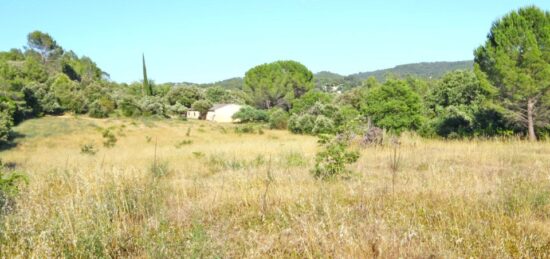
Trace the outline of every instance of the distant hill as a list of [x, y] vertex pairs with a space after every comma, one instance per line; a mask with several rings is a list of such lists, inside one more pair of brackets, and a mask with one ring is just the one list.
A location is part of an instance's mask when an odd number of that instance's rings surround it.
[[318, 88], [329, 91], [337, 89], [339, 90], [343, 90], [355, 87], [361, 84], [361, 82], [372, 76], [382, 82], [386, 80], [387, 76], [392, 75], [401, 78], [409, 76], [412, 76], [431, 79], [436, 79], [442, 77], [445, 73], [456, 70], [469, 70], [473, 68], [473, 61], [459, 61], [455, 62], [427, 62], [399, 65], [393, 68], [379, 70], [368, 72], [362, 72], [346, 76], [331, 72], [323, 71], [315, 74], [315, 81]]
[[387, 75], [394, 75], [398, 77], [412, 76], [416, 76], [426, 78], [432, 78], [434, 79], [442, 77], [446, 72], [457, 70], [468, 70], [473, 68], [473, 61], [459, 61], [455, 62], [427, 62], [399, 65], [393, 68], [378, 70], [370, 72], [365, 72], [349, 75], [352, 77], [356, 78], [360, 80], [364, 80], [372, 76], [376, 77], [380, 81], [384, 81]]
[[220, 86], [224, 88], [233, 89], [242, 89], [243, 83], [243, 78], [237, 77], [233, 78], [232, 78], [216, 82], [212, 83], [204, 84], [200, 84], [197, 86], [201, 87], [205, 87]]
[[[327, 71], [323, 71], [319, 72], [314, 75], [316, 86], [321, 89], [331, 90], [327, 88], [337, 87], [341, 89], [348, 89], [360, 85], [362, 81], [372, 76], [383, 83], [388, 75], [393, 75], [400, 78], [408, 76], [414, 76], [435, 79], [442, 77], [445, 73], [456, 70], [467, 70], [473, 68], [473, 61], [459, 61], [457, 62], [427, 62], [399, 65], [393, 68], [379, 70], [368, 72], [362, 72], [346, 76]], [[219, 86], [231, 89], [242, 89], [243, 83], [243, 78], [236, 77], [212, 83], [200, 84], [185, 82], [176, 83], [173, 85], [186, 86], [191, 86], [206, 87]]]

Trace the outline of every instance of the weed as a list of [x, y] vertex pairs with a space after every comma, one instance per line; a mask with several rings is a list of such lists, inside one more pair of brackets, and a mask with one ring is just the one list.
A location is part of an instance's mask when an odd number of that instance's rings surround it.
[[81, 145], [81, 154], [91, 155], [95, 155], [98, 151], [93, 143], [88, 143], [90, 144], [85, 144]]
[[311, 171], [316, 178], [325, 179], [332, 178], [336, 176], [341, 176], [350, 172], [346, 169], [346, 165], [356, 162], [359, 157], [359, 153], [356, 151], [349, 151], [345, 142], [338, 141], [337, 139], [324, 135], [320, 136], [321, 151], [317, 153], [315, 168]]
[[163, 177], [168, 175], [171, 171], [169, 167], [169, 162], [164, 160], [156, 160], [151, 164], [150, 168], [150, 172], [153, 176], [155, 178]]
[[398, 173], [401, 167], [401, 156], [399, 150], [400, 144], [399, 140], [394, 137], [392, 140], [392, 152], [390, 153], [389, 164], [390, 169], [392, 177], [392, 193], [396, 192], [395, 191], [395, 187], [397, 179]]
[[178, 149], [182, 147], [183, 146], [192, 144], [194, 142], [191, 140], [183, 140], [175, 144], [175, 147]]
[[12, 173], [5, 172], [3, 167], [0, 167], [0, 216], [12, 210], [15, 202], [14, 197], [19, 193], [20, 189], [20, 183], [28, 183], [28, 178], [22, 174], [17, 172], [10, 172]]
[[193, 152], [192, 153], [195, 158], [201, 158], [205, 156], [206, 155], [202, 152], [195, 151]]
[[104, 129], [102, 135], [104, 140], [103, 143], [104, 147], [111, 148], [115, 146], [117, 141], [117, 139], [114, 133], [109, 129]]

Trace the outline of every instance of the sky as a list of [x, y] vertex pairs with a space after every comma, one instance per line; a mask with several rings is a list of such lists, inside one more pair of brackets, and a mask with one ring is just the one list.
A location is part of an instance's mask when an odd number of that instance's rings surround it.
[[25, 46], [27, 33], [37, 30], [49, 33], [63, 48], [91, 58], [116, 82], [133, 82], [142, 78], [141, 55], [145, 54], [149, 78], [158, 83], [169, 82], [188, 82], [205, 83], [243, 76], [247, 70], [257, 65], [279, 60], [297, 60], [314, 72], [329, 71], [346, 75], [354, 73], [393, 67], [395, 65], [419, 62], [473, 60], [473, 50], [483, 43], [493, 22], [510, 11], [528, 5], [535, 5], [550, 11], [550, 0], [529, 1], [497, 0], [397, 0], [393, 1], [371, 0], [223, 0], [178, 1], [104, 0], [85, 1], [63, 0], [0, 0], [0, 47], [2, 51]]

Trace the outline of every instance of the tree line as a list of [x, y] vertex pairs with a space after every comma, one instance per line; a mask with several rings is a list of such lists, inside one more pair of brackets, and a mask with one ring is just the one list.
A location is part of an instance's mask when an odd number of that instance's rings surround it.
[[10, 138], [11, 127], [29, 118], [67, 113], [86, 114], [92, 117], [126, 116], [184, 117], [188, 109], [200, 111], [203, 116], [214, 103], [235, 103], [249, 105], [235, 116], [243, 122], [268, 122], [272, 128], [286, 128], [294, 133], [307, 134], [325, 134], [360, 128], [369, 123], [398, 134], [404, 131], [415, 131], [427, 137], [461, 138], [465, 137], [507, 135], [522, 135], [532, 140], [548, 137], [550, 129], [550, 14], [536, 7], [527, 7], [509, 13], [493, 24], [484, 44], [475, 50], [474, 69], [454, 71], [435, 81], [411, 76], [405, 78], [389, 77], [383, 83], [373, 77], [358, 83], [352, 88], [340, 94], [328, 92], [317, 84], [313, 73], [303, 65], [294, 61], [279, 61], [254, 67], [246, 73], [241, 87], [225, 87], [214, 85], [203, 87], [156, 83], [148, 79], [145, 60], [143, 55], [143, 81], [129, 84], [114, 82], [89, 58], [64, 49], [47, 33], [37, 31], [29, 33], [26, 48], [0, 52], [0, 142], [7, 142]]

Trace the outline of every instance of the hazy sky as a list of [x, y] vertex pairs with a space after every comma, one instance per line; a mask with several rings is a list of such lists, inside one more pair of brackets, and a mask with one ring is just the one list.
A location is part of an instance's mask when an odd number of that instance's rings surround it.
[[314, 72], [326, 70], [346, 74], [390, 67], [400, 64], [427, 61], [452, 61], [472, 59], [472, 51], [483, 42], [492, 22], [513, 9], [533, 4], [550, 11], [550, 1], [474, 0], [377, 1], [363, 0], [265, 0], [136, 1], [97, 0], [93, 1], [55, 0], [0, 0], [0, 50], [25, 46], [27, 32], [38, 30], [50, 33], [62, 47], [91, 58], [116, 81], [129, 82], [141, 79], [141, 52], [146, 54], [149, 77], [158, 82], [211, 82], [243, 75], [250, 67], [271, 61], [292, 59], [301, 62]]

